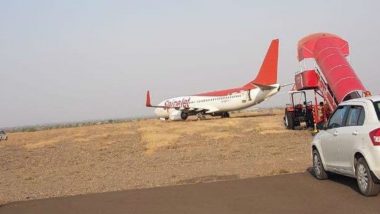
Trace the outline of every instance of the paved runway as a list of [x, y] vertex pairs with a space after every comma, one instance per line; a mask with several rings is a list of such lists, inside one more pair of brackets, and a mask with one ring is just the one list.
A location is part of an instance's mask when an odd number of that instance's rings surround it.
[[178, 186], [165, 187], [149, 189], [133, 190], [85, 195], [61, 198], [57, 198], [11, 203], [0, 207], [0, 213], [75, 213], [145, 213], [163, 213], [167, 214], [190, 213], [216, 213], [220, 214], [229, 213], [343, 213], [380, 213], [380, 194], [378, 197], [366, 198], [358, 193], [355, 180], [340, 176], [335, 176], [330, 180], [318, 181], [307, 172], [305, 173], [237, 180], [225, 181]]

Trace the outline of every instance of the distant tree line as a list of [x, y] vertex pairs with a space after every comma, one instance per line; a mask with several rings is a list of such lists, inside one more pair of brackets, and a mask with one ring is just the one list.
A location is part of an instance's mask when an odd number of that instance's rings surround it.
[[120, 123], [132, 121], [137, 121], [149, 119], [149, 117], [140, 117], [142, 118], [137, 118], [117, 119], [113, 119], [99, 120], [91, 121], [75, 122], [69, 123], [49, 124], [40, 125], [26, 126], [16, 127], [10, 128], [6, 128], [4, 129], [5, 131], [10, 133], [15, 132], [32, 132], [46, 130], [56, 129], [67, 128], [71, 128], [89, 126], [97, 125], [110, 124]]

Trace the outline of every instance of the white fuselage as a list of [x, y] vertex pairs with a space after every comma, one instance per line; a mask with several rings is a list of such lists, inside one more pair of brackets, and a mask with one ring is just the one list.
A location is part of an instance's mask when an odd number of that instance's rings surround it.
[[280, 85], [274, 83], [273, 88], [267, 89], [263, 89], [258, 87], [253, 89], [247, 90], [243, 90], [224, 96], [184, 96], [167, 99], [163, 101], [158, 105], [162, 106], [166, 106], [169, 108], [156, 108], [154, 112], [160, 118], [170, 118], [170, 115], [174, 113], [185, 109], [190, 110], [201, 111], [207, 109], [204, 113], [209, 114], [222, 112], [226, 112], [235, 111], [247, 108], [262, 102], [263, 101], [274, 95], [279, 91]]

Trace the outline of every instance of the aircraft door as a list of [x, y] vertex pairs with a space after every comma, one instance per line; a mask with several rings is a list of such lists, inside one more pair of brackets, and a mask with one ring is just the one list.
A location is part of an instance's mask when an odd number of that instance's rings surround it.
[[242, 101], [242, 103], [246, 103], [247, 101], [251, 101], [252, 100], [251, 97], [251, 90], [247, 90], [243, 92]]
[[242, 97], [242, 103], [246, 103], [249, 97], [248, 91], [244, 91], [244, 93], [242, 90], [241, 94], [242, 93], [241, 99]]

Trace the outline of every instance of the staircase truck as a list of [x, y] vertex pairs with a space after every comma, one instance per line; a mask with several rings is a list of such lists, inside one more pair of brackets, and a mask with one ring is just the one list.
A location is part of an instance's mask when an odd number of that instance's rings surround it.
[[[285, 126], [289, 129], [294, 129], [304, 121], [307, 127], [311, 127], [315, 130], [323, 125], [328, 119], [331, 113], [335, 110], [339, 103], [347, 100], [364, 96], [370, 95], [362, 83], [349, 63], [348, 59], [349, 55], [349, 46], [348, 42], [338, 36], [327, 33], [316, 33], [305, 37], [298, 42], [298, 59], [301, 69], [295, 75], [295, 83], [292, 89], [289, 93], [291, 98], [291, 104], [286, 105], [284, 120]], [[300, 103], [295, 103], [294, 95], [301, 94], [302, 100]], [[307, 101], [306, 94], [310, 95], [314, 97], [314, 101]]]

